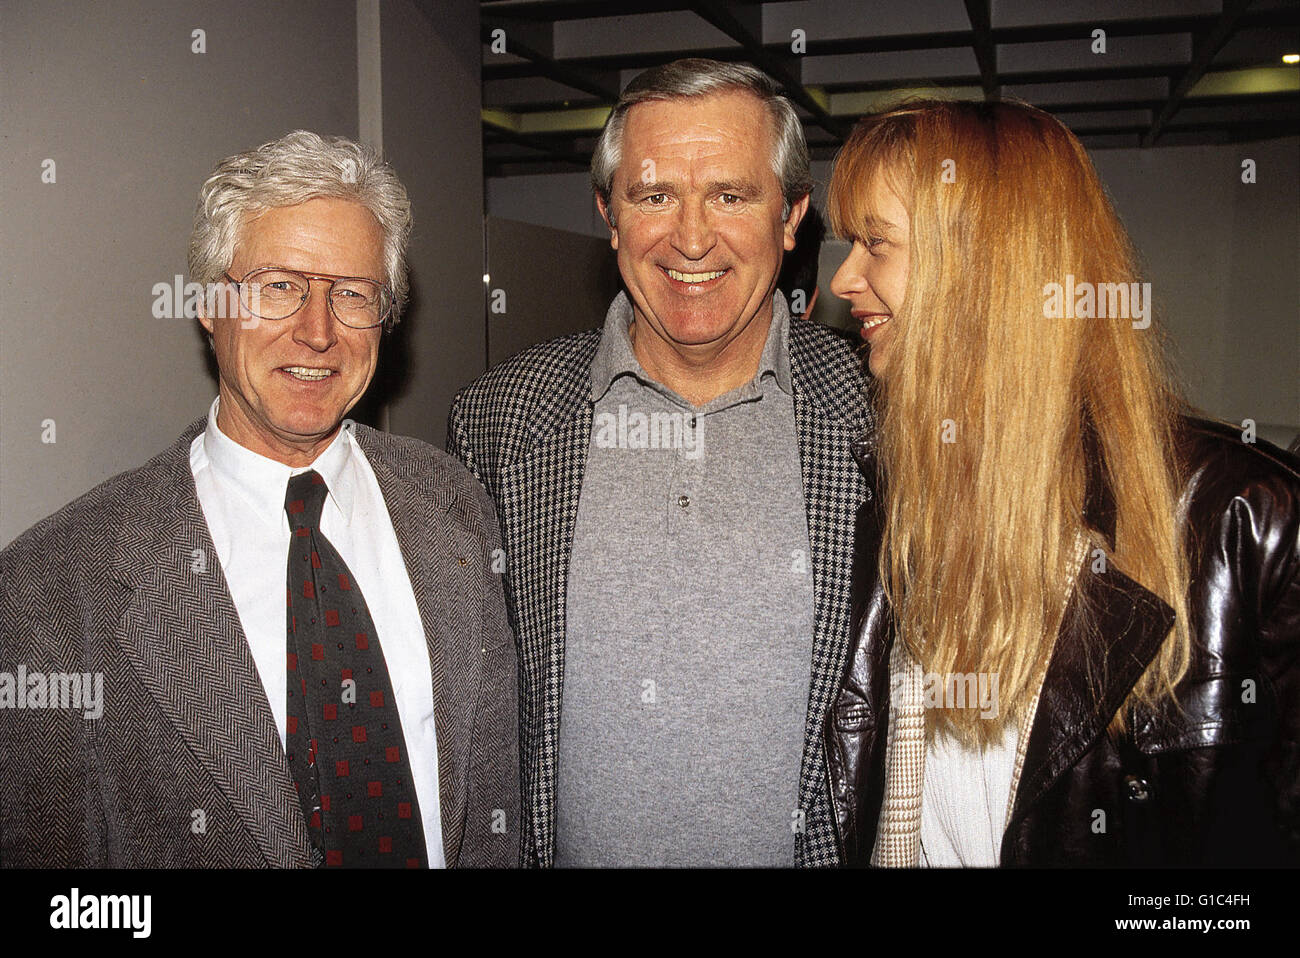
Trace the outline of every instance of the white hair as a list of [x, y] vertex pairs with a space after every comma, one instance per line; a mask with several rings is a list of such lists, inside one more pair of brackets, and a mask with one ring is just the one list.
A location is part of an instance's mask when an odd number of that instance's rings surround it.
[[344, 199], [360, 203], [375, 216], [383, 232], [383, 252], [386, 281], [393, 295], [393, 306], [385, 326], [390, 329], [397, 321], [408, 292], [406, 253], [412, 221], [409, 197], [397, 175], [374, 150], [341, 136], [326, 137], [299, 129], [258, 147], [223, 159], [202, 185], [188, 249], [190, 279], [203, 285], [218, 282], [231, 265], [243, 225], [251, 217], [270, 209], [296, 205], [320, 197]]

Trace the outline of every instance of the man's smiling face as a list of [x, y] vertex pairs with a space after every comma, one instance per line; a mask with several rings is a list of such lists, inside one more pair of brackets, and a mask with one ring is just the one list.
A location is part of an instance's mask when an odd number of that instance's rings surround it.
[[620, 163], [614, 177], [608, 208], [600, 204], [611, 224], [611, 244], [617, 251], [620, 271], [633, 303], [638, 338], [649, 333], [679, 351], [699, 347], [722, 350], [758, 317], [764, 336], [783, 251], [793, 248], [795, 230], [807, 200], [800, 200], [787, 222], [782, 222], [783, 195], [771, 162], [776, 133], [774, 123], [763, 103], [751, 93], [739, 91], [705, 96], [639, 103], [629, 110], [622, 135]]
[[[229, 437], [257, 453], [294, 466], [309, 464], [334, 436], [344, 416], [363, 395], [375, 372], [382, 327], [355, 329], [338, 322], [327, 305], [328, 282], [312, 281], [310, 298], [296, 313], [282, 320], [259, 320], [247, 314], [225, 318], [201, 317], [204, 327], [211, 333], [220, 371], [218, 424]], [[306, 272], [385, 280], [382, 229], [373, 214], [359, 203], [333, 198], [316, 198], [295, 206], [270, 209], [244, 223], [229, 274], [239, 280], [258, 267], [279, 266]]]

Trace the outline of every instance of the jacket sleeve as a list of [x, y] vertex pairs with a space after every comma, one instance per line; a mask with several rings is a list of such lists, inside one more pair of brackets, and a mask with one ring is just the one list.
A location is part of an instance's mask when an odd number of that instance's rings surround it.
[[[1237, 791], [1259, 790], [1254, 812], [1230, 809], [1224, 813], [1249, 818], [1269, 814], [1263, 805], [1271, 805], [1271, 822], [1242, 820], [1223, 824], [1226, 831], [1270, 836], [1285, 860], [1300, 861], [1300, 462], [1266, 443], [1250, 447], [1216, 429], [1202, 429], [1190, 489], [1188, 523], [1193, 558], [1190, 614], [1200, 656], [1209, 660], [1203, 671], [1224, 686], [1225, 698], [1212, 700], [1207, 720], [1231, 725], [1230, 733], [1265, 744], [1257, 767], [1242, 770], [1254, 780], [1241, 782]], [[1229, 794], [1222, 782], [1218, 791]]]
[[58, 537], [54, 524], [38, 539], [29, 534], [0, 555], [0, 681], [7, 687], [0, 691], [0, 866], [38, 868], [98, 867], [104, 865], [104, 818], [93, 761], [92, 736], [94, 721], [77, 708], [31, 707], [24, 678], [88, 672], [85, 647], [87, 627], [75, 596], [85, 596], [86, 584], [70, 569], [69, 544]]
[[1265, 548], [1257, 574], [1263, 672], [1275, 691], [1279, 725], [1277, 747], [1263, 771], [1276, 790], [1278, 820], [1294, 860], [1300, 861], [1300, 482], [1290, 482], [1269, 490], [1266, 501], [1252, 502], [1251, 529]]

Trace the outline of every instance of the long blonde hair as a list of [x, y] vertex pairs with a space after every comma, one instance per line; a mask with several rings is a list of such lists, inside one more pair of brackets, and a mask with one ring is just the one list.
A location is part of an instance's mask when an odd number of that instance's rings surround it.
[[[1025, 104], [920, 101], [860, 121], [835, 162], [828, 205], [832, 226], [840, 236], [862, 238], [873, 211], [867, 208], [874, 178], [883, 176], [910, 212], [910, 267], [904, 302], [895, 312], [887, 375], [879, 385], [879, 455], [884, 485], [884, 525], [879, 567], [902, 640], [928, 673], [996, 675], [1002, 707], [992, 723], [976, 708], [941, 709], [934, 722], [969, 743], [986, 743], [1028, 706], [1052, 652], [1078, 568], [1074, 559], [1080, 535], [1107, 551], [1106, 559], [1174, 607], [1177, 625], [1130, 696], [1129, 705], [1168, 697], [1187, 666], [1191, 639], [1186, 617], [1187, 564], [1182, 547], [1173, 434], [1180, 405], [1155, 328], [1139, 329], [1126, 319], [1046, 318], [1048, 283], [1130, 284], [1139, 280], [1134, 252], [1083, 146], [1057, 119]], [[1084, 522], [1091, 446], [1117, 515], [1113, 540]], [[1123, 727], [1123, 710], [1111, 725]]]

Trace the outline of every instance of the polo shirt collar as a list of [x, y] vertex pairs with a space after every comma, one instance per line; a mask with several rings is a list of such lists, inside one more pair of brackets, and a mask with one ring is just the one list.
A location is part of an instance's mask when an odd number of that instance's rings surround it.
[[[633, 307], [626, 292], [621, 290], [608, 309], [599, 344], [591, 366], [591, 399], [598, 402], [618, 377], [630, 374], [648, 386], [663, 388], [650, 378], [636, 357], [628, 330], [633, 319]], [[756, 373], [750, 385], [756, 386], [764, 375], [772, 375], [780, 389], [792, 395], [792, 386], [789, 341], [790, 314], [784, 296], [778, 291], [773, 296], [772, 319]]]

